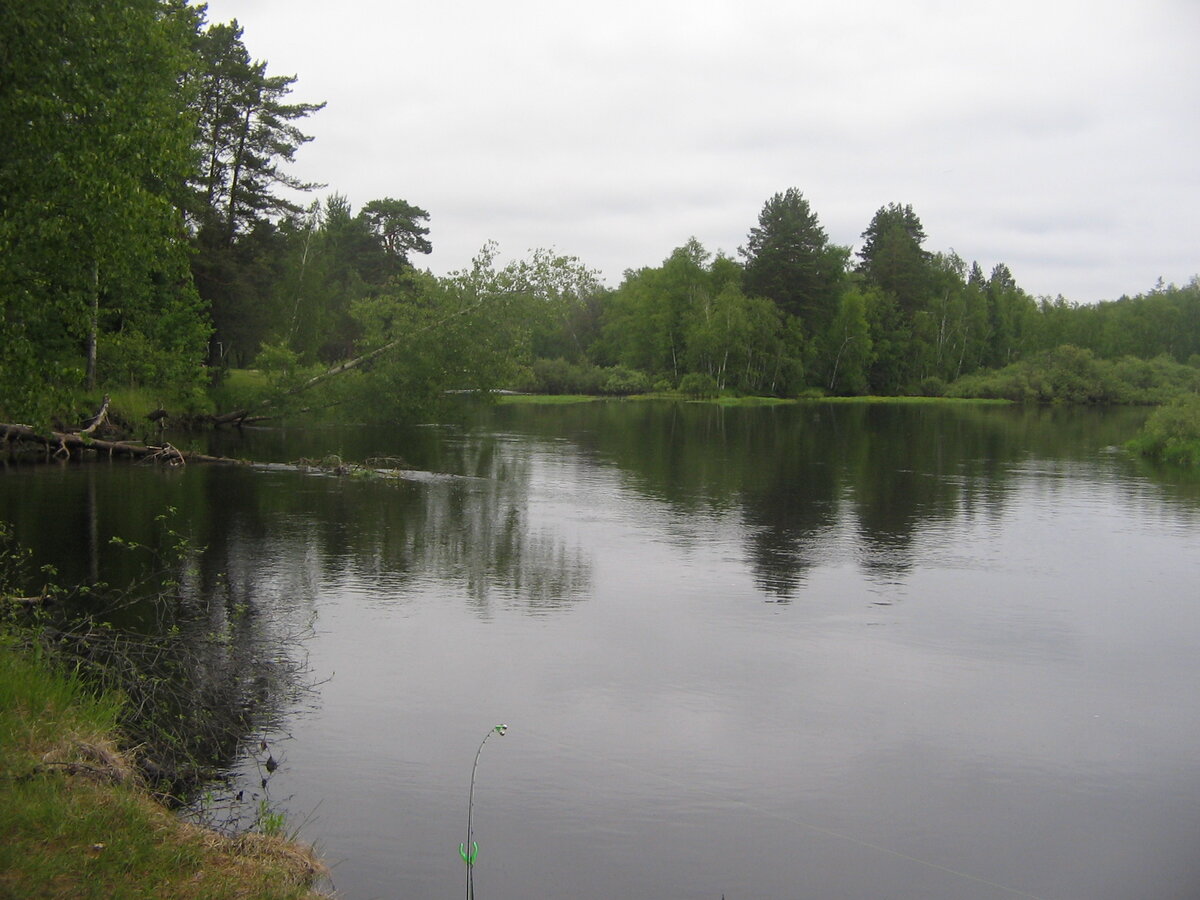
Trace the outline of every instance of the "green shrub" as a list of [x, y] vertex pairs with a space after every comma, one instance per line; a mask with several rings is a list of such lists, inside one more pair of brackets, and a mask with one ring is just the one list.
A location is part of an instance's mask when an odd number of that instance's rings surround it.
[[917, 394], [921, 396], [930, 397], [940, 397], [946, 395], [946, 383], [939, 377], [933, 375], [922, 380], [918, 387]]
[[679, 384], [679, 391], [684, 394], [695, 399], [710, 399], [718, 393], [718, 386], [715, 380], [707, 373], [693, 372], [684, 375]]
[[1146, 422], [1140, 435], [1128, 444], [1130, 449], [1145, 456], [1177, 465], [1200, 467], [1200, 394], [1191, 394], [1178, 397], [1155, 411]]
[[946, 395], [951, 397], [1005, 399], [1018, 402], [1092, 404], [1150, 404], [1161, 403], [1180, 393], [1200, 391], [1200, 371], [1163, 356], [1148, 360], [1126, 357], [1116, 360], [1099, 359], [1090, 350], [1064, 345], [1012, 364], [1000, 370], [980, 372], [962, 378], [947, 387]]
[[619, 365], [603, 370], [605, 374], [600, 386], [601, 392], [605, 394], [622, 396], [648, 392], [650, 388], [650, 382], [648, 376], [642, 372]]
[[532, 379], [521, 387], [531, 392], [554, 395], [573, 394], [596, 394], [600, 392], [603, 370], [589, 364], [574, 364], [563, 358], [535, 360], [532, 366]]

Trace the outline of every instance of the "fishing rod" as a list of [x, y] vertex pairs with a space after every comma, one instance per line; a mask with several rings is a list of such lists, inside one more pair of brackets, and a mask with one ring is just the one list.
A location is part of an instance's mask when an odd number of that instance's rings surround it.
[[481, 742], [475, 756], [470, 783], [466, 843], [460, 843], [459, 854], [466, 866], [466, 900], [473, 900], [474, 896], [473, 874], [474, 868], [474, 863], [479, 851], [478, 845], [473, 839], [472, 817], [473, 809], [473, 796], [476, 772], [482, 750], [488, 739], [494, 734], [504, 736], [508, 728], [507, 724], [498, 724], [489, 730]]

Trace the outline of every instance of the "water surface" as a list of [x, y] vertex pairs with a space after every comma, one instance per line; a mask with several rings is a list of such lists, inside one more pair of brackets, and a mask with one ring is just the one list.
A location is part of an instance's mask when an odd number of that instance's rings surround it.
[[[0, 481], [0, 510], [26, 541], [80, 575], [121, 567], [108, 535], [155, 540], [154, 514], [171, 505], [197, 545], [195, 592], [210, 616], [248, 608], [256, 646], [307, 659], [313, 692], [275, 704], [264, 723], [282, 763], [269, 789], [334, 865], [333, 884], [345, 898], [461, 896], [468, 782], [476, 749], [492, 724], [511, 726], [484, 747], [475, 791], [476, 891], [481, 898], [1066, 898], [1194, 897], [1200, 894], [1200, 724], [1195, 696], [1200, 666], [1200, 489], [1156, 477], [1111, 448], [1134, 432], [1144, 412], [830, 405], [748, 409], [615, 402], [568, 408], [500, 407], [455, 427], [306, 434], [261, 432], [238, 444], [236, 454], [283, 460], [335, 451], [350, 459], [393, 455], [445, 476], [395, 484], [293, 472], [196, 468], [167, 473], [124, 465], [8, 471]], [[246, 755], [239, 766], [251, 789], [262, 770]]]

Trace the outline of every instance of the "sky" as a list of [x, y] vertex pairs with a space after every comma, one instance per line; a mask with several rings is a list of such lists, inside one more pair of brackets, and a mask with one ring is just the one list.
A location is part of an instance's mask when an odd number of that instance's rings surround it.
[[544, 247], [581, 259], [614, 288], [627, 270], [657, 265], [693, 236], [711, 252], [736, 256], [768, 198], [793, 186], [803, 193], [833, 242], [857, 248], [875, 211], [889, 203], [911, 204], [924, 226], [928, 251], [954, 251], [988, 271], [1002, 261], [1029, 294], [1089, 302], [1146, 292], [1159, 280], [1182, 285], [1200, 272], [1200, 7], [1198, 0], [703, 0], [422, 0], [208, 0], [209, 22], [239, 21], [248, 51], [275, 75], [298, 75], [291, 99], [329, 104], [301, 126], [315, 139], [300, 150], [290, 173], [347, 197], [355, 209], [383, 196], [404, 199], [428, 211], [434, 253], [413, 261], [439, 274], [466, 267], [487, 240], [499, 242], [502, 262]]

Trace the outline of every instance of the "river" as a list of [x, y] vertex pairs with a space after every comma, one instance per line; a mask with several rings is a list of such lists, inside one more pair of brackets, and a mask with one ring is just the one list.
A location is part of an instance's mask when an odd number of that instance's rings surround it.
[[[0, 481], [0, 515], [62, 578], [129, 577], [128, 551], [110, 538], [160, 545], [165, 520], [189, 541], [183, 587], [216, 643], [205, 678], [230, 680], [264, 710], [233, 763], [234, 787], [282, 806], [333, 867], [332, 885], [348, 899], [462, 897], [471, 764], [492, 726], [507, 724], [479, 753], [472, 812], [475, 895], [483, 900], [655, 898], [1017, 898], [1113, 900], [1200, 897], [1200, 483], [1155, 473], [1115, 449], [1145, 419], [1145, 410], [1031, 409], [965, 405], [808, 405], [746, 408], [612, 401], [576, 406], [500, 406], [442, 427], [216, 434], [204, 449], [277, 462], [336, 453], [351, 461], [395, 456], [428, 474], [397, 482], [311, 472], [194, 466], [175, 472], [122, 464], [6, 468]], [[278, 765], [265, 780], [260, 737]]]

